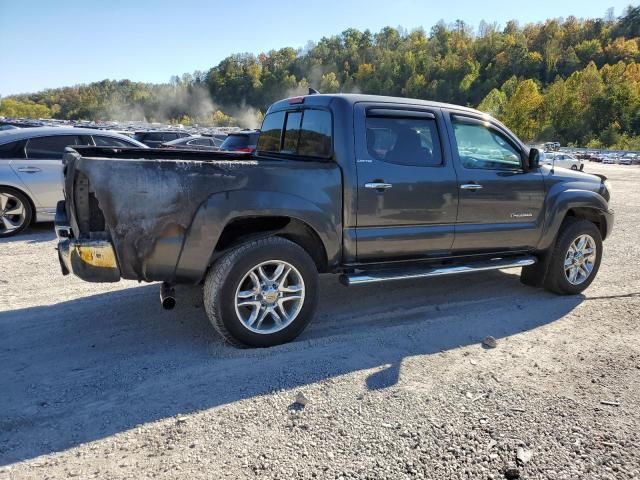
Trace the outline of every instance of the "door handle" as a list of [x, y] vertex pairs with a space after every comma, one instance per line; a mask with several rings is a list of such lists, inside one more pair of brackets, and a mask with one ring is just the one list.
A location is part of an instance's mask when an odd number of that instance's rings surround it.
[[460, 185], [460, 188], [464, 190], [470, 190], [474, 191], [475, 190], [479, 190], [483, 188], [483, 186], [478, 184], [473, 183], [471, 184], [464, 184]]
[[19, 172], [26, 173], [35, 173], [43, 171], [40, 168], [28, 166], [26, 167], [21, 167], [17, 169]]
[[364, 188], [370, 189], [381, 190], [385, 190], [391, 188], [392, 188], [392, 184], [388, 183], [378, 182], [374, 182], [370, 183], [366, 183]]

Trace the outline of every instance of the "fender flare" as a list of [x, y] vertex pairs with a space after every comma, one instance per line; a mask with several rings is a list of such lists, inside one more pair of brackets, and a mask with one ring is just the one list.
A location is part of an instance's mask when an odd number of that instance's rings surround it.
[[202, 280], [211, 263], [217, 243], [225, 227], [234, 220], [250, 217], [279, 216], [296, 219], [310, 227], [320, 239], [325, 249], [329, 265], [335, 264], [340, 254], [342, 222], [340, 217], [332, 218], [317, 205], [301, 197], [286, 193], [257, 190], [216, 192], [200, 205], [186, 234], [178, 260], [174, 276], [177, 281], [197, 283]]
[[[567, 189], [550, 196], [550, 202], [546, 208], [546, 212], [542, 236], [538, 244], [537, 249], [541, 251], [548, 250], [554, 243], [561, 226], [569, 211], [576, 208], [593, 210], [602, 220], [606, 222], [606, 213], [609, 212], [608, 205], [605, 199], [597, 193], [592, 191], [579, 189]], [[605, 225], [605, 233], [607, 230], [607, 225]]]

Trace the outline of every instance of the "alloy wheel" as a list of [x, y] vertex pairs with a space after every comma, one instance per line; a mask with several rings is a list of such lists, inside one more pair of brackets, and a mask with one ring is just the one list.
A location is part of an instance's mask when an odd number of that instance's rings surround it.
[[305, 293], [305, 285], [301, 274], [294, 266], [284, 261], [276, 260], [270, 260], [255, 266], [244, 275], [236, 290], [235, 299], [235, 310], [238, 318], [247, 329], [260, 334], [271, 334], [284, 329], [294, 321], [300, 312], [304, 303]]
[[577, 237], [570, 245], [565, 256], [564, 267], [566, 279], [573, 285], [579, 285], [586, 281], [590, 276], [593, 270], [597, 257], [597, 249], [595, 241], [589, 234], [584, 234]]
[[26, 219], [26, 209], [21, 200], [11, 194], [4, 192], [0, 192], [0, 235], [8, 234], [22, 227]]

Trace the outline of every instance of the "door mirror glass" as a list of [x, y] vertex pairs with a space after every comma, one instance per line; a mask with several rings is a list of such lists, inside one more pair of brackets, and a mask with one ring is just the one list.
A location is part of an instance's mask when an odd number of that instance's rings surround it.
[[534, 170], [539, 168], [540, 164], [540, 152], [537, 148], [532, 148], [529, 153], [529, 170]]

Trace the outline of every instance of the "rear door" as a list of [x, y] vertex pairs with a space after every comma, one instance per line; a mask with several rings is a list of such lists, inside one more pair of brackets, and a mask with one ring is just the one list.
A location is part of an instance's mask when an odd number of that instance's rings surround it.
[[507, 131], [500, 126], [478, 116], [452, 113], [450, 126], [452, 147], [458, 179], [459, 201], [458, 217], [455, 232], [454, 253], [459, 254], [470, 252], [516, 250], [533, 248], [538, 242], [544, 217], [543, 205], [545, 193], [542, 175], [539, 170], [527, 171], [524, 167], [525, 152], [519, 142]]
[[28, 139], [25, 148], [26, 158], [12, 160], [12, 167], [17, 175], [33, 194], [43, 213], [54, 214], [57, 202], [62, 199], [63, 184], [62, 179], [62, 158], [64, 150], [67, 146], [92, 144], [90, 137], [78, 135], [51, 135]]
[[355, 108], [356, 165], [358, 182], [356, 241], [358, 262], [368, 262], [429, 257], [449, 254], [453, 243], [458, 200], [456, 174], [446, 146], [446, 132], [441, 111], [436, 108], [410, 108], [406, 105], [359, 103]]

